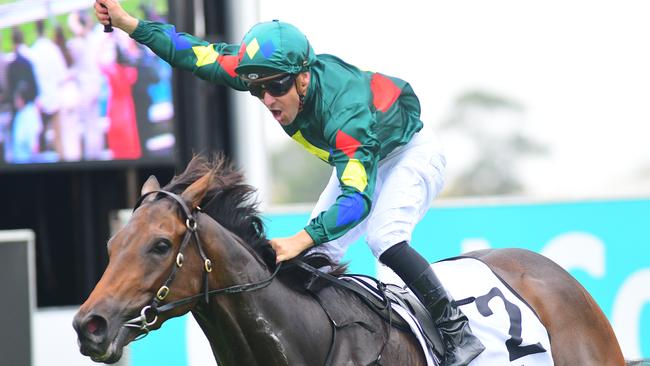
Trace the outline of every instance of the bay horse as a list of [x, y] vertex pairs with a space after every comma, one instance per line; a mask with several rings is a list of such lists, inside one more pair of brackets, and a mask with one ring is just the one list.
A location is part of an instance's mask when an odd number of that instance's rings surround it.
[[[281, 271], [265, 235], [262, 220], [253, 197], [255, 189], [243, 183], [243, 176], [221, 155], [210, 158], [195, 156], [183, 172], [162, 189], [153, 175], [142, 186], [142, 197], [128, 222], [107, 244], [109, 263], [100, 280], [73, 320], [81, 352], [96, 362], [113, 363], [120, 359], [123, 347], [132, 341], [160, 327], [167, 319], [191, 312], [208, 339], [219, 366], [238, 365], [426, 365], [425, 356], [416, 338], [409, 332], [392, 328], [353, 294], [340, 289], [331, 292], [330, 304], [364, 319], [365, 325], [341, 327], [334, 335], [330, 320], [321, 303], [305, 290], [302, 278], [293, 271]], [[478, 251], [466, 254], [484, 262], [526, 301], [536, 313], [550, 336], [553, 361], [556, 366], [596, 365], [601, 366], [620, 366], [625, 364], [618, 342], [606, 317], [590, 295], [570, 274], [542, 255], [520, 249], [497, 249]], [[345, 268], [333, 266], [339, 274]]]

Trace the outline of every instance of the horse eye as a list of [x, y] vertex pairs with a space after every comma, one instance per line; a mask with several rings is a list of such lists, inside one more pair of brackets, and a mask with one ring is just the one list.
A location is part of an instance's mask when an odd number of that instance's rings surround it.
[[171, 248], [171, 244], [169, 242], [165, 241], [160, 241], [158, 242], [157, 242], [152, 246], [151, 251], [156, 254], [163, 255], [168, 253]]

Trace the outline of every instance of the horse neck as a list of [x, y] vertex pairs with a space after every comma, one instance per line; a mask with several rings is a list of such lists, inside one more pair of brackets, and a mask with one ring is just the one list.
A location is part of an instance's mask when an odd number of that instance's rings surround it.
[[[258, 364], [271, 365], [289, 365], [288, 344], [300, 344], [305, 337], [304, 329], [299, 333], [286, 325], [291, 324], [309, 324], [324, 319], [314, 319], [313, 313], [323, 313], [319, 305], [309, 296], [298, 293], [276, 279], [266, 288], [238, 294], [224, 295], [211, 298], [209, 304], [199, 304], [192, 312], [209, 341], [216, 359], [219, 365], [240, 364], [254, 365]], [[271, 276], [271, 272], [254, 253], [243, 244], [240, 239], [216, 223], [201, 234], [206, 253], [214, 263], [209, 289], [223, 288], [229, 286], [263, 281]]]

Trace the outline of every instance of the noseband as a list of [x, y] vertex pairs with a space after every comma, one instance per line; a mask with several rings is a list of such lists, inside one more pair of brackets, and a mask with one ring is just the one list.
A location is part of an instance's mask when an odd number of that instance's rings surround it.
[[[167, 279], [159, 289], [150, 304], [141, 309], [140, 316], [126, 321], [123, 325], [127, 327], [137, 328], [144, 332], [135, 339], [144, 338], [150, 331], [149, 327], [157, 322], [159, 314], [169, 311], [177, 307], [188, 304], [201, 297], [208, 305], [210, 296], [221, 294], [234, 294], [262, 289], [270, 284], [280, 270], [281, 264], [278, 264], [270, 277], [259, 282], [232, 286], [214, 290], [209, 290], [208, 276], [212, 269], [212, 263], [205, 253], [198, 234], [198, 226], [196, 218], [202, 212], [200, 206], [192, 211], [179, 195], [165, 190], [155, 190], [142, 195], [134, 207], [134, 212], [150, 194], [159, 194], [170, 198], [180, 206], [185, 217], [186, 230], [177, 253], [175, 263]], [[183, 265], [184, 258], [183, 253], [192, 236], [203, 261], [203, 292], [192, 296], [159, 306], [164, 299], [169, 295], [171, 284], [175, 277], [177, 272]]]

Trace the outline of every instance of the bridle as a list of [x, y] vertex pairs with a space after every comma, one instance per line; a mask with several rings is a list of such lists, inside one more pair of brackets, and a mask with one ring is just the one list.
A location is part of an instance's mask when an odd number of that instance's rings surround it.
[[[190, 209], [183, 199], [177, 194], [163, 190], [155, 190], [142, 195], [134, 207], [134, 212], [150, 194], [159, 194], [170, 198], [180, 206], [185, 217], [186, 230], [178, 249], [174, 266], [164, 283], [159, 289], [149, 305], [144, 306], [140, 312], [140, 316], [126, 321], [122, 326], [136, 328], [143, 331], [135, 340], [143, 338], [150, 332], [149, 327], [156, 323], [160, 314], [190, 303], [201, 297], [207, 305], [211, 296], [222, 294], [234, 294], [258, 290], [267, 287], [275, 278], [281, 267], [281, 262], [277, 265], [270, 277], [259, 282], [235, 285], [220, 289], [209, 290], [209, 284], [208, 277], [212, 270], [212, 263], [205, 253], [198, 232], [197, 216], [202, 213], [201, 208], [197, 206], [194, 210]], [[182, 268], [184, 259], [183, 252], [189, 242], [193, 238], [203, 262], [203, 289], [201, 293], [159, 306], [169, 294], [171, 285], [178, 270]]]

